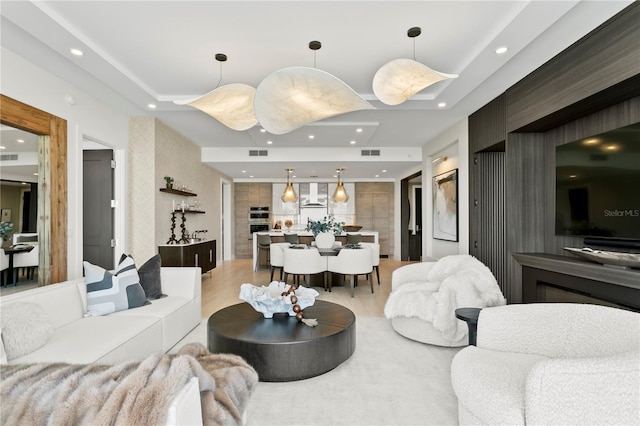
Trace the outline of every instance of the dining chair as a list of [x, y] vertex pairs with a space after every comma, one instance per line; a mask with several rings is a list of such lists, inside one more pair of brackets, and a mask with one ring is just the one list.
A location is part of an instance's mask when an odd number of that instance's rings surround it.
[[299, 287], [299, 276], [303, 275], [308, 286], [310, 282], [310, 275], [323, 273], [323, 285], [326, 290], [326, 280], [325, 273], [327, 270], [327, 257], [321, 256], [317, 248], [311, 247], [306, 249], [284, 248], [284, 282], [288, 282], [288, 275], [294, 275], [294, 284]]
[[[19, 271], [24, 268], [26, 271], [26, 278], [33, 280], [35, 276], [35, 270], [39, 265], [39, 245], [37, 242], [38, 241], [26, 243], [33, 246], [33, 249], [28, 252], [15, 253], [14, 256], [14, 263], [13, 261], [14, 270], [18, 270], [17, 279], [19, 279]], [[23, 276], [25, 275], [23, 272]]]
[[[337, 256], [328, 257], [328, 263], [327, 270], [332, 273], [342, 274], [344, 280], [345, 275], [350, 275], [351, 297], [354, 298], [354, 291], [356, 280], [358, 275], [365, 275], [368, 279], [372, 294], [374, 291], [371, 275], [373, 268], [371, 249], [367, 247], [357, 249], [342, 248]], [[332, 290], [331, 279], [329, 279], [329, 291]]]
[[279, 269], [280, 273], [279, 279], [281, 282], [283, 278], [284, 256], [284, 250], [290, 246], [290, 243], [286, 242], [282, 243], [272, 243], [270, 246], [270, 265], [271, 269], [270, 276], [270, 283], [273, 279], [275, 269]]
[[267, 234], [258, 234], [257, 237], [257, 264], [259, 267], [260, 257], [260, 251], [265, 250], [267, 254], [267, 267], [270, 263], [270, 253], [271, 237]]
[[363, 242], [359, 244], [363, 247], [367, 247], [371, 249], [373, 268], [376, 273], [378, 285], [380, 285], [380, 275], [379, 271], [380, 257], [380, 244], [378, 243]]
[[9, 255], [7, 255], [4, 251], [4, 249], [0, 248], [0, 285], [4, 286], [7, 281], [9, 280], [5, 280], [6, 270], [8, 269], [9, 263]]

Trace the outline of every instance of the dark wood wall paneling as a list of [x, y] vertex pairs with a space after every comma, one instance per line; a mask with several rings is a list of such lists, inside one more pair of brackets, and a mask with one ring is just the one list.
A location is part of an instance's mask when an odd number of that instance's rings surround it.
[[[640, 2], [636, 2], [594, 30], [507, 90], [507, 131], [512, 132], [567, 108], [566, 115], [571, 110], [572, 117], [564, 116], [564, 122], [575, 118], [576, 112], [571, 109], [572, 105], [579, 105], [586, 99], [627, 80], [637, 76], [640, 65], [638, 42], [640, 38]], [[602, 97], [589, 105], [590, 110], [596, 107], [603, 108]]]

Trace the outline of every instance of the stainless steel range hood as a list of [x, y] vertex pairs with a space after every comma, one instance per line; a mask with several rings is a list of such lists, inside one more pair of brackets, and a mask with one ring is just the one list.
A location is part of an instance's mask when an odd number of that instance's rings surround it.
[[322, 208], [326, 209], [328, 205], [328, 183], [299, 183], [300, 199], [300, 208]]

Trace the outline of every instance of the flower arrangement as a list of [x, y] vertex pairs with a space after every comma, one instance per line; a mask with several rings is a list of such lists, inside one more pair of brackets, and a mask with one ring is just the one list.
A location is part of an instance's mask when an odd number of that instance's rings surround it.
[[306, 229], [312, 232], [315, 237], [320, 233], [325, 232], [332, 232], [336, 236], [342, 233], [343, 229], [342, 228], [345, 223], [336, 221], [334, 215], [329, 215], [320, 220], [315, 221], [313, 220], [308, 220]]
[[2, 240], [2, 241], [6, 241], [13, 230], [13, 223], [11, 222], [1, 222], [0, 225], [0, 236]]

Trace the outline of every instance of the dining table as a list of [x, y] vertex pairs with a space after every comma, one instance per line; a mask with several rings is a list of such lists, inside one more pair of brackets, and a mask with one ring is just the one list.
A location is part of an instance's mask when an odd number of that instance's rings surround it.
[[17, 247], [13, 246], [4, 247], [3, 249], [5, 254], [9, 256], [8, 262], [7, 275], [7, 283], [3, 286], [7, 287], [13, 285], [13, 286], [17, 285], [17, 270], [14, 269], [14, 255], [23, 253], [27, 253], [34, 249], [34, 245], [22, 245]]

